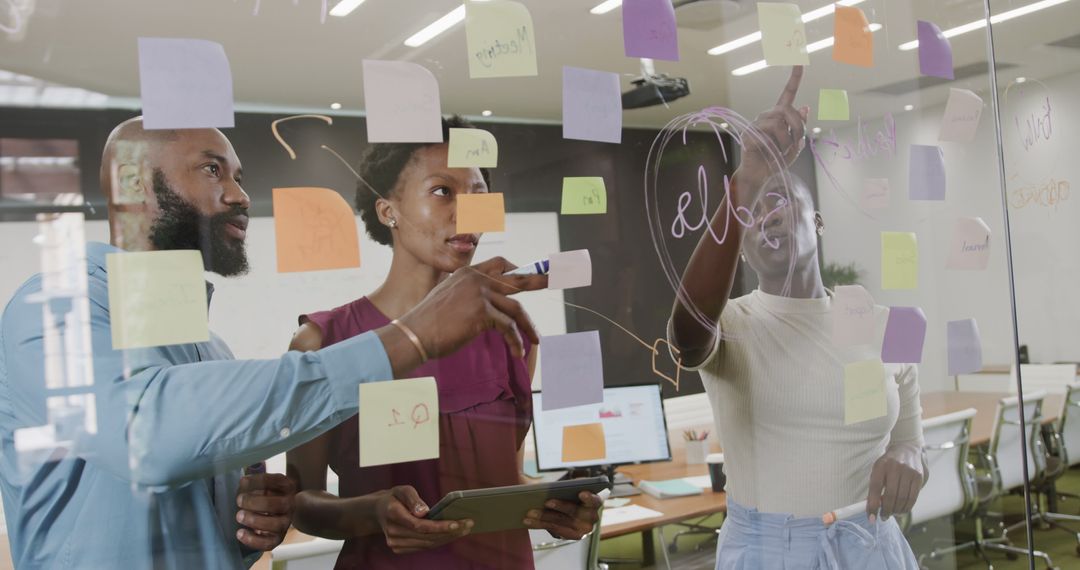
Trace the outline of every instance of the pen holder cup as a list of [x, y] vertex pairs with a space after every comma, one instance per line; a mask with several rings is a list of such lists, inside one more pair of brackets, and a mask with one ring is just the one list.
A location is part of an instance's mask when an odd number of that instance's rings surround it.
[[708, 453], [709, 445], [707, 440], [694, 440], [686, 442], [686, 454], [688, 464], [704, 464]]
[[723, 470], [724, 461], [724, 457], [722, 453], [710, 454], [706, 457], [713, 492], [720, 492], [724, 491], [726, 483], [726, 475]]

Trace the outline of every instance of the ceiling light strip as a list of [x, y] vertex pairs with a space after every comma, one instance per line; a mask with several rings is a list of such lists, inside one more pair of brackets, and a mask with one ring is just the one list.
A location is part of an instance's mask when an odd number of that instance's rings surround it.
[[[991, 24], [998, 24], [1022, 16], [1049, 8], [1071, 0], [1043, 0], [1028, 5], [991, 16], [989, 20]], [[942, 31], [944, 38], [949, 38], [984, 28], [987, 22], [985, 18]], [[917, 39], [900, 45], [899, 50], [908, 51], [916, 49], [919, 44]]]

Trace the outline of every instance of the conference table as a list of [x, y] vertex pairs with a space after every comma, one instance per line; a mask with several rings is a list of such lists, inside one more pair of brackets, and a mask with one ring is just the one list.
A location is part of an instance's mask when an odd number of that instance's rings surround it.
[[[680, 498], [658, 499], [646, 494], [630, 497], [630, 503], [660, 512], [662, 516], [601, 527], [601, 539], [607, 539], [638, 533], [642, 534], [642, 553], [646, 565], [656, 563], [652, 529], [666, 525], [726, 512], [726, 494], [705, 489], [703, 494]], [[998, 402], [1015, 394], [1004, 392], [972, 392], [943, 391], [923, 393], [921, 399], [924, 420], [969, 408], [974, 408], [978, 411], [972, 420], [971, 446], [987, 445], [992, 434], [994, 418]], [[691, 465], [686, 463], [685, 449], [680, 440], [672, 448], [672, 460], [668, 461], [620, 467], [619, 471], [631, 478], [636, 484], [643, 480], [662, 480], [707, 475], [707, 467], [701, 464]], [[1064, 395], [1048, 393], [1043, 404], [1043, 422], [1048, 423], [1058, 420], [1064, 403]], [[291, 529], [286, 543], [310, 541], [311, 537]], [[255, 568], [269, 568], [267, 555]], [[720, 451], [714, 442], [712, 452]]]

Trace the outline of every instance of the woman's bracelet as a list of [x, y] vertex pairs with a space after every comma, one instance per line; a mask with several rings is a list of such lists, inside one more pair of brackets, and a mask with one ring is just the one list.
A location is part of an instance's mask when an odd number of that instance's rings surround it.
[[390, 322], [403, 332], [416, 348], [421, 356], [421, 364], [422, 364], [428, 361], [429, 357], [418, 336], [409, 328], [398, 320], [395, 319]]

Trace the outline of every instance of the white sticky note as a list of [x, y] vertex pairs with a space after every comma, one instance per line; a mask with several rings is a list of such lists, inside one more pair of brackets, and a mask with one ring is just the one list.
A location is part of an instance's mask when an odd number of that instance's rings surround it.
[[427, 69], [415, 63], [400, 61], [363, 60], [363, 78], [368, 143], [395, 142], [443, 142], [439, 86], [433, 74]]
[[986, 270], [989, 260], [991, 230], [981, 218], [963, 217], [957, 219], [955, 223], [946, 266], [948, 269], [965, 270]]
[[448, 167], [453, 168], [465, 167], [492, 168], [497, 167], [498, 147], [495, 137], [489, 132], [485, 130], [472, 128], [450, 128], [448, 156]]
[[766, 62], [770, 66], [809, 65], [805, 28], [799, 6], [792, 3], [757, 2], [759, 26], [762, 36], [761, 41]]
[[465, 1], [466, 17], [466, 40], [470, 78], [533, 76], [537, 76], [537, 61], [532, 18], [526, 6], [518, 2], [507, 0], [490, 0], [482, 2]]
[[193, 250], [162, 251], [113, 253], [106, 255], [112, 341], [113, 349], [125, 349], [160, 346], [209, 341], [206, 283], [204, 279], [202, 254]]
[[971, 142], [975, 138], [983, 108], [983, 100], [975, 93], [967, 89], [950, 88], [950, 95], [945, 108], [939, 135], [939, 141], [964, 142]]
[[887, 401], [885, 389], [886, 373], [883, 364], [879, 358], [845, 365], [844, 390], [844, 426], [880, 418], [887, 414]]
[[873, 343], [876, 322], [874, 314], [875, 302], [870, 293], [860, 285], [836, 286], [831, 303], [831, 312], [833, 323], [833, 345], [840, 347], [847, 347]]
[[553, 253], [549, 257], [549, 289], [565, 289], [590, 286], [592, 279], [591, 257], [587, 249]]
[[864, 180], [863, 191], [861, 197], [861, 205], [864, 210], [880, 209], [887, 208], [890, 203], [890, 185], [888, 179], [880, 178], [870, 178]]
[[364, 467], [439, 458], [439, 411], [437, 383], [434, 377], [364, 383], [359, 384], [359, 466]]
[[218, 43], [200, 39], [138, 38], [140, 89], [144, 129], [229, 128], [234, 127], [233, 90], [230, 66], [223, 47]]
[[563, 70], [563, 138], [614, 143], [621, 143], [622, 121], [622, 103], [619, 78], [615, 73], [565, 66]]

